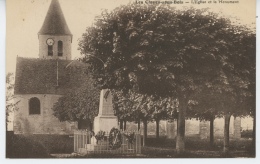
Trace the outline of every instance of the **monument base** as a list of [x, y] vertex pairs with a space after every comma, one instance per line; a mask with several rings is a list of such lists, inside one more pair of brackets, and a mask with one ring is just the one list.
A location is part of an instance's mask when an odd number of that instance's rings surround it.
[[116, 116], [98, 115], [99, 116], [95, 117], [94, 122], [94, 131], [96, 135], [97, 133], [97, 132], [101, 130], [109, 133], [112, 128], [118, 128], [118, 121]]

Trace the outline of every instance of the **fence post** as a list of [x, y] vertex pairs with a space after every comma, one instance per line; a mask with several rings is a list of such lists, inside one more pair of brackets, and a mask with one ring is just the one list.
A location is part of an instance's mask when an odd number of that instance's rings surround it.
[[138, 133], [136, 133], [135, 138], [136, 136], [136, 140], [135, 149], [137, 155], [138, 153], [138, 144], [139, 140], [138, 137]]
[[85, 131], [84, 130], [82, 134], [83, 138], [83, 144], [82, 145], [84, 149], [85, 147], [85, 137], [86, 139], [85, 135]]
[[76, 135], [74, 130], [74, 152], [78, 152], [76, 150], [76, 136], [75, 138]]
[[[102, 153], [109, 153], [109, 152], [114, 154], [118, 153], [119, 154], [141, 154], [141, 138], [140, 131], [134, 131], [135, 135], [135, 139], [136, 139], [132, 144], [127, 141], [126, 142], [127, 137], [125, 137], [124, 132], [126, 131], [120, 131], [122, 136], [122, 146], [119, 148], [115, 150], [110, 150], [108, 141], [109, 139], [109, 132], [105, 132], [105, 137], [106, 135], [107, 140], [101, 141], [96, 145], [96, 149], [92, 151], [94, 152], [93, 153], [101, 154]], [[86, 152], [88, 150], [87, 145], [90, 141], [90, 144], [94, 144], [92, 142], [93, 139], [91, 139], [91, 133], [88, 133], [88, 131], [74, 131], [74, 152], [75, 152], [79, 153], [79, 149], [82, 148], [84, 148]], [[132, 132], [133, 131], [129, 132], [132, 133]]]
[[78, 131], [77, 138], [77, 150], [79, 150], [79, 143], [80, 145], [79, 141], [80, 142], [79, 140], [80, 136], [79, 135], [80, 133]]
[[76, 148], [76, 152], [78, 152], [78, 134], [76, 130], [75, 135], [75, 142]]
[[136, 154], [141, 154], [141, 138], [140, 131], [138, 131], [138, 133], [136, 135]]

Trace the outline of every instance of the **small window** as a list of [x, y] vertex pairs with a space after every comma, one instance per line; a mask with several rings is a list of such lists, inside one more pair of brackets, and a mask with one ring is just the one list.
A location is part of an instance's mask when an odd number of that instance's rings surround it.
[[40, 100], [38, 98], [34, 97], [35, 98], [31, 98], [29, 101], [29, 114], [31, 115], [36, 114], [40, 114]]
[[48, 56], [53, 56], [53, 46], [52, 45], [48, 45]]
[[62, 41], [58, 41], [58, 56], [63, 56], [63, 42]]

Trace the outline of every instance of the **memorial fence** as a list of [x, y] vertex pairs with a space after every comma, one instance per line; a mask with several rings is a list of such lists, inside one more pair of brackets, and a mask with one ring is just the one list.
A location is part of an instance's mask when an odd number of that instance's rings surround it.
[[[92, 154], [90, 153], [97, 154], [103, 154], [107, 153], [114, 154], [141, 154], [141, 136], [139, 131], [120, 131], [121, 137], [117, 139], [121, 140], [120, 144], [117, 148], [113, 148], [109, 142], [109, 132], [104, 132], [104, 138], [101, 140], [96, 140], [94, 135], [93, 132], [88, 131], [84, 130], [76, 130], [78, 131], [74, 131], [74, 152], [81, 154]], [[132, 142], [129, 140], [129, 136], [126, 134], [134, 134], [134, 139]]]

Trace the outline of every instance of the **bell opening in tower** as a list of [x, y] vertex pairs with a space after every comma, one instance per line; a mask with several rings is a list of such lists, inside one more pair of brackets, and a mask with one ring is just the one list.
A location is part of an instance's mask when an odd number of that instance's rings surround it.
[[52, 45], [48, 45], [48, 56], [53, 56], [53, 46]]
[[58, 56], [63, 56], [63, 42], [62, 41], [58, 41]]

